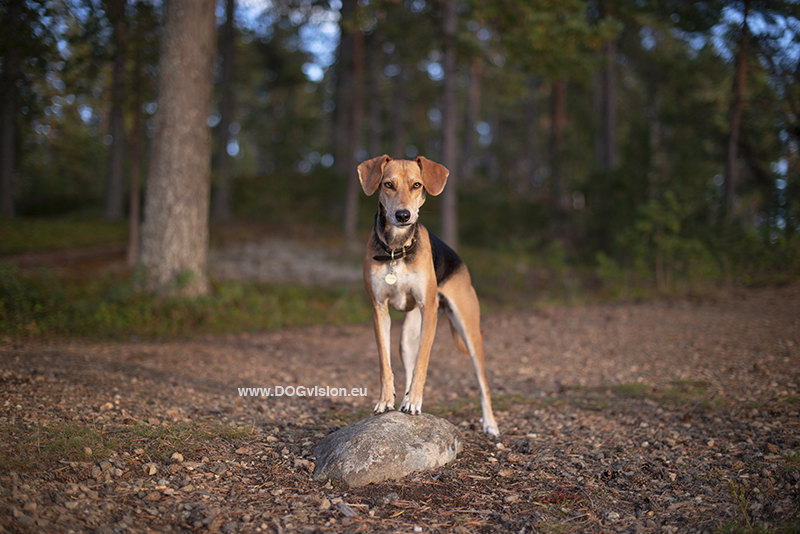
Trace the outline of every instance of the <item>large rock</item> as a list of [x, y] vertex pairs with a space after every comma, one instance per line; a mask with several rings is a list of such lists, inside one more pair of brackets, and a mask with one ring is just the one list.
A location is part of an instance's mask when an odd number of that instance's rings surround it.
[[316, 464], [313, 479], [321, 481], [328, 479], [351, 487], [400, 478], [415, 471], [436, 468], [452, 460], [462, 449], [462, 443], [456, 427], [447, 421], [428, 414], [411, 416], [397, 411], [393, 411], [377, 416], [372, 416], [327, 435], [315, 448]]

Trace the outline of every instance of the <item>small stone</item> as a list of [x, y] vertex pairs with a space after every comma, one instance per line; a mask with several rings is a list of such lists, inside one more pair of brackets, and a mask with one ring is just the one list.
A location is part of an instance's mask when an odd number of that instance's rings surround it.
[[277, 437], [270, 435], [271, 436], [267, 436], [266, 441], [269, 443], [273, 443], [279, 441]]
[[94, 466], [91, 471], [91, 474], [92, 478], [97, 479], [101, 477], [102, 475], [102, 469], [98, 466]]
[[171, 456], [172, 460], [179, 463], [184, 461], [184, 459], [183, 455], [178, 452], [174, 452]]
[[158, 491], [154, 491], [146, 494], [143, 498], [143, 500], [150, 502], [156, 502], [160, 500], [162, 496], [160, 492]]
[[502, 477], [506, 477], [511, 476], [514, 472], [514, 470], [509, 468], [505, 468], [498, 472], [498, 475]]
[[324, 498], [319, 506], [320, 510], [327, 510], [331, 508], [331, 502], [328, 498]]
[[156, 474], [157, 472], [157, 468], [155, 464], [153, 463], [148, 463], [143, 466], [143, 469], [146, 475], [151, 476]]
[[23, 507], [23, 510], [28, 512], [32, 512], [36, 510], [37, 508], [37, 503], [34, 501], [27, 501]]
[[519, 500], [519, 495], [517, 494], [509, 494], [511, 495], [507, 495], [504, 499], [505, 502], [509, 504], [513, 504]]
[[620, 514], [616, 512], [612, 511], [607, 514], [607, 519], [611, 521], [616, 521], [620, 519]]
[[510, 453], [506, 456], [506, 460], [511, 463], [517, 463], [521, 461], [521, 456], [515, 453]]
[[87, 496], [90, 500], [95, 500], [99, 497], [99, 493], [96, 491], [90, 489], [85, 492]]
[[89, 457], [92, 456], [93, 451], [92, 450], [90, 447], [85, 447], [84, 450], [84, 454]]
[[300, 469], [308, 471], [313, 471], [313, 463], [307, 460], [301, 459], [294, 459], [294, 469]]
[[69, 501], [64, 504], [64, 506], [69, 510], [73, 510], [77, 508], [78, 506], [78, 502], [74, 501]]

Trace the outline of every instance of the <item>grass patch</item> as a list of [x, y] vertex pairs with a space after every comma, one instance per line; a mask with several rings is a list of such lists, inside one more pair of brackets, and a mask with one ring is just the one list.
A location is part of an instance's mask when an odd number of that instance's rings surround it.
[[[115, 452], [119, 453], [141, 448], [148, 457], [164, 460], [177, 450], [184, 452], [193, 450], [200, 442], [215, 440], [229, 441], [248, 438], [248, 430], [229, 425], [173, 423], [156, 427], [139, 424], [102, 431], [84, 423], [66, 422], [50, 426], [37, 425], [23, 432], [16, 433], [7, 428], [3, 433], [6, 450], [0, 457], [0, 473], [11, 471], [25, 471], [44, 468], [59, 461], [82, 461], [103, 459]], [[91, 449], [91, 455], [87, 454], [87, 449]]]
[[16, 339], [48, 339], [65, 336], [95, 339], [128, 339], [134, 336], [143, 339], [261, 331], [287, 327], [298, 327], [319, 324], [346, 324], [369, 321], [372, 312], [369, 302], [360, 286], [338, 286], [323, 288], [310, 288], [292, 284], [269, 284], [226, 282], [215, 283], [213, 295], [199, 298], [165, 297], [135, 291], [131, 282], [108, 275], [87, 280], [66, 282], [51, 271], [43, 270], [28, 276], [12, 265], [0, 263], [0, 335]]
[[705, 397], [708, 389], [708, 382], [701, 380], [681, 380], [677, 381], [673, 381], [670, 386], [660, 391], [656, 398], [659, 402], [673, 405], [688, 404], [694, 404], [698, 403], [705, 404], [707, 400]]
[[622, 384], [614, 386], [611, 389], [617, 396], [630, 399], [639, 399], [651, 397], [653, 390], [651, 386], [641, 383], [629, 383], [627, 384]]
[[34, 252], [41, 252], [127, 242], [127, 221], [110, 221], [103, 219], [79, 219], [17, 218], [13, 219], [1, 218], [0, 223], [0, 256]]

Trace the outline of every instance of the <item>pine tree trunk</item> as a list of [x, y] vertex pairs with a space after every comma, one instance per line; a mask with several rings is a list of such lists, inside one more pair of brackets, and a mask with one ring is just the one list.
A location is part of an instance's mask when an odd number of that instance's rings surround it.
[[550, 225], [557, 235], [562, 232], [561, 224], [567, 204], [567, 189], [562, 170], [562, 165], [566, 126], [566, 86], [563, 78], [552, 82], [551, 93], [551, 192], [553, 198], [550, 213]]
[[[617, 73], [616, 64], [617, 42], [612, 40], [605, 43], [602, 51], [604, 63], [604, 68], [596, 75], [595, 96], [595, 107], [599, 122], [595, 144], [597, 167], [601, 170], [608, 170], [615, 169], [619, 163], [619, 154], [617, 130], [618, 126], [617, 109]], [[611, 8], [607, 2], [601, 2], [603, 17], [607, 19], [611, 18]]]
[[228, 219], [231, 215], [230, 198], [231, 164], [227, 149], [230, 137], [230, 126], [232, 121], [234, 104], [234, 96], [232, 87], [234, 68], [234, 32], [233, 23], [235, 7], [235, 0], [226, 0], [226, 21], [222, 29], [221, 42], [220, 42], [222, 57], [222, 73], [220, 83], [220, 90], [221, 98], [219, 107], [220, 117], [217, 140], [217, 180], [215, 185], [212, 189], [212, 215], [219, 219]]
[[740, 47], [737, 56], [733, 92], [734, 96], [730, 117], [730, 133], [727, 154], [725, 180], [724, 211], [724, 223], [728, 227], [733, 219], [735, 208], [735, 193], [738, 181], [738, 145], [745, 99], [745, 88], [747, 72], [747, 48], [749, 39], [748, 22], [748, 16], [751, 2], [744, 0], [744, 17], [742, 28]]
[[124, 169], [126, 144], [125, 137], [123, 109], [125, 94], [125, 47], [127, 28], [124, 0], [111, 0], [107, 5], [114, 29], [113, 40], [114, 44], [113, 67], [113, 79], [111, 89], [111, 109], [109, 119], [109, 133], [111, 137], [109, 171], [107, 177], [105, 197], [105, 218], [112, 220], [119, 220], [124, 217], [125, 185]]
[[[127, 262], [129, 266], [135, 266], [139, 261], [140, 227], [141, 152], [141, 141], [144, 135], [141, 111], [143, 103], [142, 54], [142, 25], [140, 21], [136, 28], [136, 36], [133, 55], [133, 70], [131, 84], [132, 91], [131, 112], [132, 127], [128, 140], [128, 148], [131, 160], [130, 175], [129, 224], [129, 230], [127, 254]], [[137, 21], [141, 4], [138, 1], [135, 5], [137, 12]]]
[[16, 168], [16, 104], [17, 92], [16, 81], [19, 71], [19, 61], [18, 52], [13, 48], [8, 50], [3, 58], [3, 69], [0, 73], [0, 133], [0, 215], [11, 218], [15, 216], [14, 189], [14, 175]]
[[361, 188], [357, 173], [357, 167], [360, 163], [358, 154], [361, 149], [361, 139], [364, 104], [364, 35], [358, 28], [353, 35], [353, 66], [352, 79], [353, 83], [351, 119], [349, 135], [349, 153], [347, 173], [348, 179], [347, 194], [345, 206], [345, 224], [344, 228], [345, 238], [349, 243], [355, 243], [356, 237], [358, 210], [358, 205], [361, 192]]
[[[336, 104], [333, 117], [334, 143], [334, 169], [341, 174], [349, 176], [349, 168], [351, 158], [349, 152], [350, 131], [352, 118], [352, 100], [354, 37], [354, 31], [349, 26], [353, 24], [355, 11], [357, 6], [357, 0], [342, 0], [340, 31], [341, 35], [336, 62]], [[357, 27], [355, 31], [360, 31]]]
[[604, 93], [603, 103], [604, 153], [605, 159], [604, 164], [607, 169], [615, 169], [619, 164], [619, 155], [617, 130], [618, 126], [617, 103], [616, 42], [610, 40], [605, 46], [606, 65], [603, 71], [603, 79]]
[[167, 3], [159, 64], [158, 106], [150, 169], [147, 183], [142, 240], [141, 261], [147, 272], [146, 288], [162, 293], [194, 296], [208, 294], [210, 287], [206, 273], [210, 180], [210, 133], [207, 121], [209, 115], [212, 90], [212, 67], [215, 51], [215, 2], [211, 0], [171, 0]]
[[540, 90], [540, 83], [537, 75], [530, 75], [528, 85], [528, 92], [526, 106], [526, 128], [527, 138], [525, 145], [527, 148], [525, 171], [528, 185], [538, 186], [542, 184], [537, 182], [537, 173], [540, 163], [537, 142], [537, 129], [538, 111], [536, 101], [536, 96]]
[[369, 157], [376, 157], [383, 154], [382, 146], [383, 130], [382, 110], [381, 87], [381, 58], [382, 52], [380, 47], [381, 37], [374, 34], [371, 44], [368, 48], [370, 85], [370, 118], [369, 116], [370, 130], [368, 149]]
[[392, 110], [392, 148], [391, 157], [398, 159], [405, 158], [405, 81], [404, 77], [405, 69], [401, 64], [400, 72], [394, 81], [394, 89], [392, 97], [393, 101]]
[[470, 80], [464, 137], [463, 178], [468, 179], [473, 178], [476, 163], [475, 148], [475, 140], [476, 136], [475, 127], [478, 121], [480, 110], [480, 102], [482, 75], [482, 59], [479, 55], [472, 59], [472, 63], [470, 69]]
[[454, 250], [458, 250], [458, 214], [457, 191], [458, 160], [457, 127], [459, 122], [457, 117], [456, 36], [458, 21], [457, 0], [445, 0], [444, 31], [445, 40], [444, 47], [444, 74], [442, 126], [443, 136], [443, 144], [442, 163], [450, 172], [445, 190], [442, 194], [441, 213], [441, 227], [442, 239], [451, 246]]

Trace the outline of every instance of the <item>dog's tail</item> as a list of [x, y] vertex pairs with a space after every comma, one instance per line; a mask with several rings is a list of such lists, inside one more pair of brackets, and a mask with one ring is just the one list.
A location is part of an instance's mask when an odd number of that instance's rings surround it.
[[[469, 355], [469, 352], [461, 336], [454, 326], [452, 322], [450, 322], [450, 327], [454, 342], [458, 350], [465, 354], [465, 355]], [[481, 336], [482, 340], [485, 339], [486, 330], [481, 331]]]

